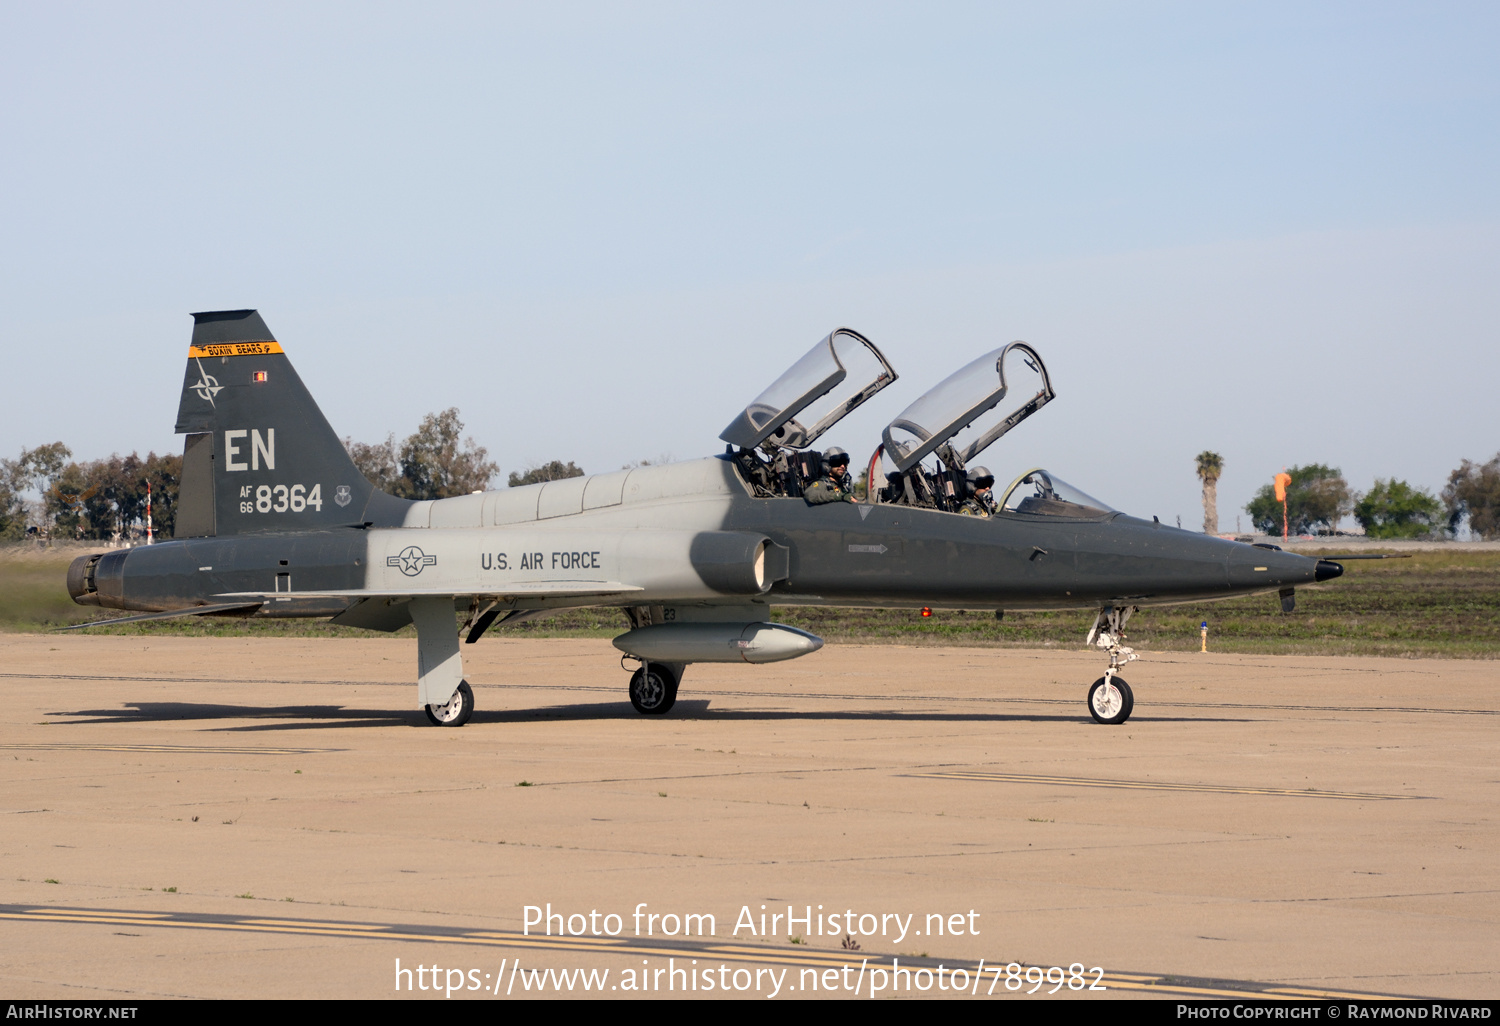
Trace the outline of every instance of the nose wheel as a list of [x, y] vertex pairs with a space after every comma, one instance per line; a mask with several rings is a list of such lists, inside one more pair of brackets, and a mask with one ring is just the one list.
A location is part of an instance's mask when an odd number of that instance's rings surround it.
[[1119, 724], [1125, 722], [1133, 710], [1133, 694], [1128, 684], [1119, 676], [1104, 676], [1094, 683], [1088, 693], [1087, 702], [1091, 715], [1095, 721], [1104, 724]]
[[1133, 693], [1124, 679], [1118, 676], [1120, 665], [1138, 658], [1133, 649], [1123, 644], [1126, 636], [1124, 630], [1125, 623], [1136, 610], [1133, 606], [1120, 607], [1108, 607], [1100, 611], [1089, 633], [1086, 644], [1092, 643], [1109, 652], [1110, 664], [1104, 675], [1090, 687], [1087, 697], [1087, 703], [1092, 719], [1102, 724], [1119, 724], [1125, 722], [1133, 712]]

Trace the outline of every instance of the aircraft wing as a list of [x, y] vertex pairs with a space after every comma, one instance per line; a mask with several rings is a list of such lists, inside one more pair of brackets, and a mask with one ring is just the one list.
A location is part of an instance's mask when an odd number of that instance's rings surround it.
[[[322, 591], [225, 593], [213, 596], [218, 602], [175, 610], [145, 613], [107, 620], [91, 621], [56, 629], [62, 631], [183, 617], [241, 612], [248, 614], [277, 599], [346, 599], [352, 602], [350, 608], [334, 618], [334, 622], [354, 626], [366, 626], [392, 631], [411, 621], [405, 611], [387, 613], [398, 599], [473, 597], [485, 601], [510, 602], [532, 598], [602, 598], [644, 591], [642, 587], [615, 582], [568, 581], [564, 582], [533, 582], [513, 584], [503, 591], [458, 592], [451, 589], [409, 589], [390, 591], [361, 589]], [[386, 621], [396, 622], [396, 627], [383, 626]]]
[[571, 598], [612, 596], [644, 591], [643, 587], [614, 582], [574, 581], [520, 583], [509, 585], [500, 590], [476, 589], [419, 589], [380, 590], [358, 589], [319, 591], [223, 593], [212, 597], [221, 600], [238, 600], [252, 602], [272, 601], [278, 599], [343, 598], [352, 600], [365, 599], [408, 599], [432, 597], [452, 598], [469, 597], [507, 601], [524, 598]]
[[[468, 590], [415, 588], [395, 590], [358, 589], [319, 591], [233, 593], [215, 596], [219, 600], [252, 600], [258, 603], [273, 603], [279, 599], [339, 599], [349, 601], [348, 608], [334, 616], [331, 622], [340, 625], [388, 632], [398, 630], [412, 621], [411, 607], [413, 600], [432, 599], [453, 601], [462, 598], [471, 598], [493, 605], [510, 605], [532, 599], [602, 599], [645, 591], [642, 587], [609, 581], [553, 581], [509, 584], [503, 591], [480, 589]], [[494, 620], [491, 614], [485, 626]]]

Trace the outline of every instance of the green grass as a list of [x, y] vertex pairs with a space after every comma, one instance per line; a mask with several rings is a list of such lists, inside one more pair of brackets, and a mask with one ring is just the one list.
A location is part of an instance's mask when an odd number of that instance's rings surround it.
[[17, 546], [0, 552], [0, 627], [9, 630], [32, 630], [91, 619], [90, 611], [73, 603], [66, 592], [65, 574], [74, 554], [71, 550], [60, 556], [52, 552], [36, 553], [28, 547]]
[[[1414, 552], [1409, 559], [1347, 561], [1343, 578], [1298, 589], [1296, 612], [1283, 615], [1276, 594], [1142, 610], [1129, 623], [1130, 644], [1145, 651], [1197, 651], [1200, 621], [1209, 621], [1209, 650], [1219, 652], [1500, 658], [1500, 552], [1455, 549]], [[779, 607], [774, 619], [833, 640], [905, 644], [1080, 648], [1093, 616], [1090, 612], [1008, 613], [997, 622], [993, 609], [939, 610], [924, 620], [913, 610], [840, 609], [824, 607]], [[74, 552], [36, 552], [18, 549], [0, 553], [0, 630], [33, 631], [115, 615], [113, 611], [77, 606], [67, 597], [64, 578]], [[315, 620], [252, 620], [199, 617], [96, 629], [93, 633], [196, 636], [368, 637], [371, 633]], [[493, 630], [492, 637], [610, 638], [629, 628], [622, 613], [614, 609], [567, 610], [551, 617]]]

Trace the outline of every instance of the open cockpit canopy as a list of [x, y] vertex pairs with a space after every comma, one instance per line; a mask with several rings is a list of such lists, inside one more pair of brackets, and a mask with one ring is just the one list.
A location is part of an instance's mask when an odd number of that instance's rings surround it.
[[805, 449], [842, 418], [896, 379], [896, 373], [873, 343], [849, 328], [839, 328], [826, 336], [746, 407], [719, 436], [724, 441], [747, 450], [765, 443], [789, 449]]
[[[967, 464], [1022, 420], [1030, 416], [1055, 396], [1044, 364], [1034, 349], [1019, 340], [982, 356], [947, 378], [915, 401], [883, 430], [884, 451], [902, 474], [950, 442], [961, 467]], [[1004, 402], [1013, 391], [1017, 399]]]
[[999, 508], [1006, 512], [1035, 515], [1087, 519], [1101, 518], [1117, 512], [1107, 505], [1068, 484], [1046, 470], [1035, 468], [1018, 477], [1009, 487], [999, 503]]

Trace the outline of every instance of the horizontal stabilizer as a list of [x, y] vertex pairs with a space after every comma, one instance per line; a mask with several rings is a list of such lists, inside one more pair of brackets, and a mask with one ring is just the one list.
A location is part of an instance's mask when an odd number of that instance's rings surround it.
[[252, 600], [191, 607], [172, 611], [148, 613], [106, 620], [92, 621], [55, 629], [65, 631], [94, 627], [175, 618], [187, 616], [206, 615], [234, 612], [251, 612], [259, 609], [263, 602], [259, 600]]
[[1316, 558], [1327, 560], [1357, 560], [1380, 559], [1397, 559], [1412, 558], [1410, 554], [1392, 554], [1383, 553], [1379, 554], [1345, 554], [1326, 556], [1317, 556]]

